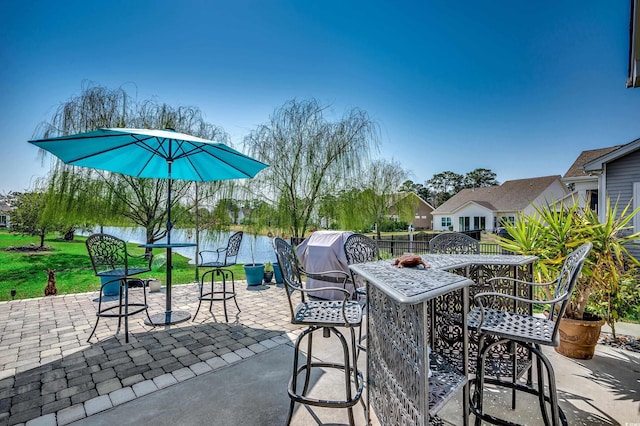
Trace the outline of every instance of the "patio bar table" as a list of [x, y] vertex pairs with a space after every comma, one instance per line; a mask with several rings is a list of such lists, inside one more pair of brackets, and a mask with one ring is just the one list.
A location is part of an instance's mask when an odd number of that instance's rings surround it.
[[167, 269], [166, 274], [166, 295], [165, 312], [156, 314], [150, 316], [151, 322], [154, 325], [166, 325], [178, 323], [188, 320], [192, 316], [188, 311], [172, 311], [171, 304], [172, 292], [171, 294], [172, 278], [172, 249], [177, 248], [194, 247], [197, 245], [193, 243], [154, 243], [152, 244], [145, 244], [139, 245], [139, 247], [146, 248], [162, 248], [166, 249], [166, 265]]
[[[453, 312], [441, 315], [453, 315], [465, 322], [468, 309], [468, 287], [474, 283], [468, 278], [434, 268], [399, 268], [392, 265], [390, 260], [350, 265], [350, 270], [367, 280], [367, 367], [368, 405], [372, 406], [382, 424], [407, 425], [427, 425], [437, 413], [458, 391], [463, 390], [463, 401], [468, 401], [468, 333], [466, 327], [459, 327], [459, 335], [456, 340], [462, 344], [460, 368], [453, 366], [435, 350], [429, 355], [427, 347], [433, 340], [435, 323], [431, 320], [434, 310], [434, 300], [451, 293], [460, 293], [461, 305]], [[462, 424], [468, 425], [468, 406], [464, 403]], [[429, 368], [433, 374], [429, 378]]]

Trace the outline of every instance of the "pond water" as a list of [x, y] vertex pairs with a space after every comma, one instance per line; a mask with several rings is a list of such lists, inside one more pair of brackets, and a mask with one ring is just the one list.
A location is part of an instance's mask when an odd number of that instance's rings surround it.
[[[266, 236], [257, 236], [245, 233], [242, 240], [238, 256], [236, 262], [240, 264], [252, 263], [251, 248], [252, 242], [254, 246], [253, 250], [255, 263], [276, 262], [276, 257], [271, 243], [272, 239]], [[146, 238], [145, 229], [141, 227], [111, 227], [107, 226], [102, 228], [102, 232], [109, 234], [129, 242], [142, 244], [146, 242]], [[226, 247], [228, 238], [234, 233], [231, 231], [200, 231], [200, 250], [216, 250], [217, 248]], [[172, 242], [189, 243], [195, 243], [195, 229], [184, 229], [172, 228], [171, 238]], [[172, 251], [190, 259], [189, 264], [195, 264], [196, 250], [195, 246], [186, 248], [177, 248]], [[99, 226], [92, 231], [95, 232], [101, 232]], [[166, 238], [157, 242], [159, 243], [166, 243]], [[205, 261], [210, 260], [215, 260], [215, 253], [212, 259], [205, 258]], [[80, 235], [89, 235], [89, 233], [80, 233]]]

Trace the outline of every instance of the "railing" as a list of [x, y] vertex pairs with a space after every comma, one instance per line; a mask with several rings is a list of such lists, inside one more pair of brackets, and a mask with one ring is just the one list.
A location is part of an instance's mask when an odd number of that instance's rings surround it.
[[[393, 236], [390, 238], [376, 239], [374, 235], [373, 239], [377, 242], [382, 254], [392, 258], [407, 253], [425, 254], [429, 252], [429, 241], [439, 233], [432, 233], [420, 232], [415, 234], [412, 242], [409, 241], [407, 235]], [[503, 250], [497, 243], [480, 242], [480, 254], [511, 254], [513, 253]], [[477, 230], [475, 231], [467, 231], [463, 233], [471, 236], [476, 239], [480, 239], [481, 231]], [[298, 245], [305, 239], [301, 238], [295, 239], [291, 239], [292, 244]]]

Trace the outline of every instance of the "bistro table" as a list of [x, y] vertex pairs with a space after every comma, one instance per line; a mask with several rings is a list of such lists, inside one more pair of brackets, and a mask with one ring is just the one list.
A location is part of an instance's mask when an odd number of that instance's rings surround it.
[[188, 320], [192, 315], [186, 311], [172, 311], [171, 304], [172, 292], [171, 294], [172, 280], [172, 249], [176, 248], [195, 247], [196, 243], [154, 243], [152, 244], [143, 244], [138, 247], [155, 249], [156, 248], [166, 249], [166, 265], [167, 269], [166, 276], [166, 299], [165, 312], [156, 314], [150, 316], [151, 322], [154, 325], [166, 325], [179, 323]]
[[[433, 342], [435, 324], [431, 321], [435, 299], [451, 293], [462, 293], [460, 297], [462, 303], [454, 313], [465, 322], [468, 309], [468, 287], [474, 283], [466, 277], [434, 268], [397, 268], [389, 260], [381, 261], [350, 265], [350, 270], [367, 280], [367, 366], [368, 404], [373, 405], [381, 424], [410, 425], [427, 425], [437, 413], [459, 390], [463, 388], [463, 402], [469, 399], [467, 350], [468, 334], [466, 327], [459, 327], [460, 334], [457, 339], [462, 345], [460, 369], [454, 367], [435, 350], [429, 355], [428, 345]], [[463, 424], [468, 425], [468, 404], [463, 404]]]

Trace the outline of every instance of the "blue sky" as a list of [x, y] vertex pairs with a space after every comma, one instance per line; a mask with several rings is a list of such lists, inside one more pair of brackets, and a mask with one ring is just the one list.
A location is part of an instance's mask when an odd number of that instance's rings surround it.
[[88, 81], [111, 88], [122, 87], [140, 99], [154, 98], [168, 104], [200, 107], [208, 121], [226, 129], [236, 147], [241, 149], [242, 138], [288, 100], [313, 98], [330, 105], [337, 119], [349, 108], [362, 108], [380, 125], [382, 146], [378, 156], [399, 161], [419, 184], [446, 169], [462, 174], [481, 166], [495, 171], [499, 181], [565, 173], [582, 150], [623, 144], [640, 137], [640, 89], [625, 89], [628, 54], [629, 1], [465, 1], [310, 1], [243, 0], [233, 1], [37, 1], [4, 1], [0, 15], [0, 112], [1, 134], [0, 193], [27, 190], [35, 177], [46, 175], [50, 163], [41, 164], [37, 148], [27, 143], [40, 121], [48, 121], [59, 104], [78, 94]]

